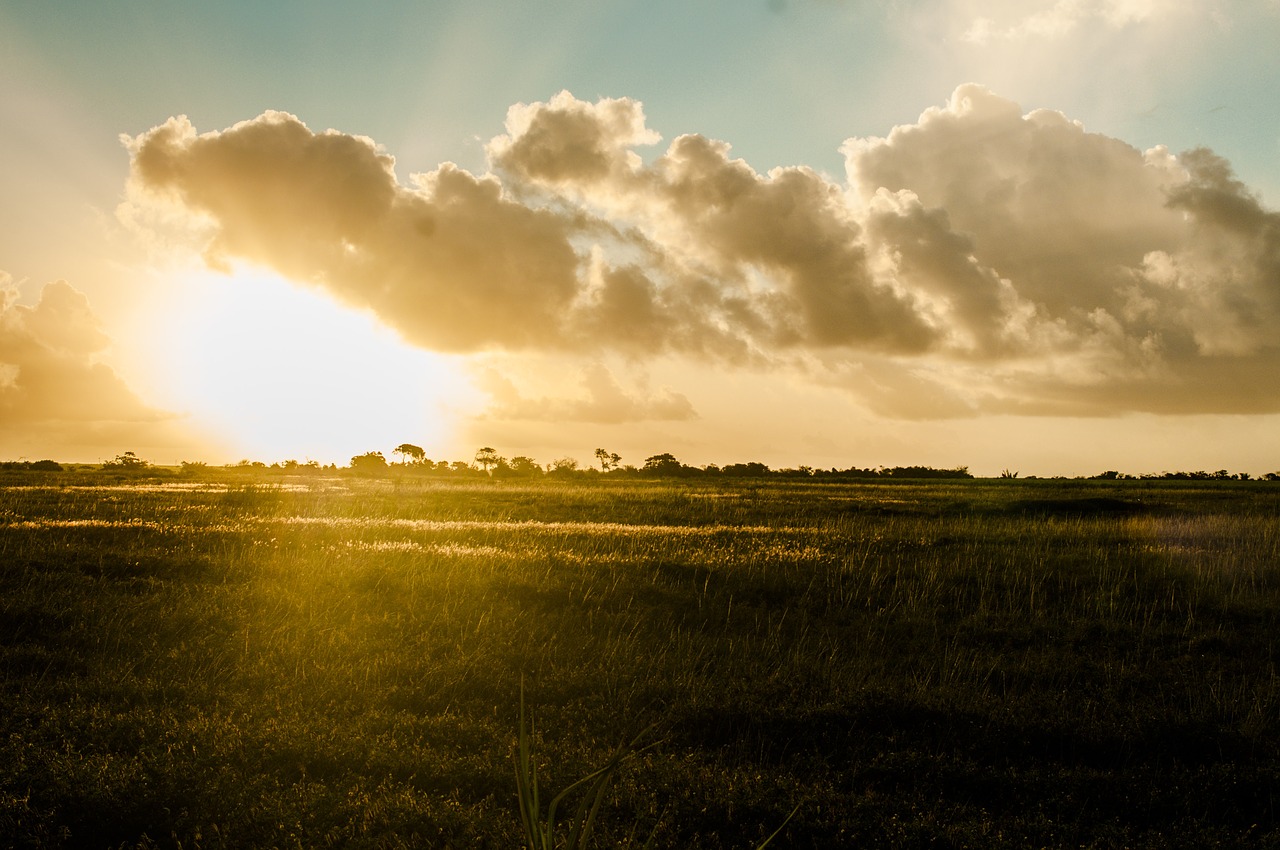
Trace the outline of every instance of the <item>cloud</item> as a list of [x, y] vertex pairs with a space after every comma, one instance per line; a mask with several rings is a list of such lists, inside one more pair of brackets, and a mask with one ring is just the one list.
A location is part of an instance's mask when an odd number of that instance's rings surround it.
[[655, 395], [647, 396], [628, 394], [621, 386], [612, 372], [600, 363], [592, 363], [582, 372], [580, 383], [586, 394], [577, 398], [529, 397], [509, 378], [492, 369], [485, 373], [483, 383], [494, 401], [486, 415], [490, 418], [569, 423], [614, 424], [645, 421], [683, 421], [698, 418], [693, 406], [686, 396], [665, 388]]
[[[605, 100], [588, 105], [562, 94], [547, 103], [519, 107], [519, 123], [508, 122], [509, 135], [496, 139], [488, 148], [494, 167], [509, 183], [525, 190], [541, 190], [586, 207], [597, 215], [623, 221], [659, 250], [667, 286], [658, 285], [666, 298], [707, 318], [697, 330], [732, 326], [749, 345], [769, 349], [794, 345], [855, 345], [887, 351], [919, 351], [929, 347], [936, 334], [910, 295], [870, 276], [860, 230], [843, 201], [839, 188], [807, 167], [785, 168], [761, 176], [742, 160], [730, 158], [730, 145], [696, 135], [680, 136], [648, 167], [627, 148], [639, 141], [652, 144], [657, 137], [643, 130], [644, 115], [638, 102]], [[590, 166], [550, 171], [546, 165], [561, 150], [592, 152], [571, 157]], [[583, 124], [593, 124], [595, 133], [582, 131]]]
[[[623, 98], [584, 102], [563, 91], [545, 103], [519, 104], [509, 109], [505, 131], [486, 146], [492, 172], [477, 176], [450, 164], [399, 183], [393, 158], [370, 139], [329, 131], [315, 133], [290, 114], [271, 112], [223, 131], [200, 134], [181, 117], [130, 140], [133, 203], [181, 210], [202, 229], [201, 248], [213, 265], [243, 257], [373, 312], [419, 346], [454, 351], [507, 350], [581, 356], [679, 356], [750, 368], [802, 367], [819, 383], [843, 386], [877, 410], [905, 418], [972, 415], [977, 412], [1066, 413], [1275, 411], [1280, 399], [1262, 389], [1280, 377], [1280, 220], [1210, 151], [1138, 150], [1048, 109], [1030, 111], [977, 85], [963, 85], [946, 102], [882, 137], [846, 140], [843, 183], [801, 165], [762, 173], [733, 156], [727, 142], [685, 134], [646, 159], [637, 150], [660, 143], [638, 102]], [[615, 421], [688, 414], [687, 399], [673, 395], [664, 404], [630, 399], [598, 372], [581, 404], [526, 398], [510, 387], [493, 387], [503, 414]], [[1158, 11], [1152, 4], [1064, 4], [1061, 9], [1121, 19]]]
[[646, 127], [642, 105], [630, 99], [603, 98], [593, 105], [579, 100], [563, 90], [545, 104], [517, 104], [509, 109], [506, 121], [507, 134], [491, 140], [487, 148], [492, 159], [516, 167], [531, 179], [552, 184], [567, 184], [598, 181], [613, 175], [624, 175], [641, 167], [641, 160], [629, 147], [659, 143], [661, 136]]
[[273, 111], [222, 132], [200, 134], [182, 117], [126, 141], [132, 153], [134, 195], [181, 205], [207, 223], [206, 257], [214, 267], [242, 257], [323, 289], [350, 304], [372, 310], [416, 344], [452, 351], [515, 348], [658, 350], [742, 360], [769, 355], [779, 346], [862, 344], [874, 349], [912, 351], [927, 347], [934, 333], [909, 296], [868, 276], [857, 226], [847, 214], [838, 188], [808, 169], [786, 169], [764, 177], [728, 155], [727, 146], [698, 137], [681, 137], [653, 168], [645, 168], [627, 146], [654, 140], [635, 102], [606, 100], [590, 106], [562, 94], [549, 103], [513, 108], [505, 135], [489, 146], [500, 178], [473, 175], [448, 163], [402, 187], [395, 178], [394, 161], [370, 140], [329, 131], [317, 135], [293, 116]]
[[122, 423], [144, 425], [165, 420], [169, 416], [146, 406], [109, 367], [96, 360], [110, 342], [92, 311], [86, 297], [63, 280], [44, 285], [36, 305], [17, 304], [19, 292], [10, 275], [0, 272], [0, 438], [6, 444], [14, 443], [16, 438], [36, 432], [53, 432], [63, 442]]
[[851, 196], [867, 210], [868, 229], [900, 284], [944, 298], [950, 328], [966, 333], [988, 379], [956, 357], [952, 364], [957, 376], [996, 407], [1053, 407], [1056, 411], [1151, 410], [1165, 412], [1274, 410], [1280, 403], [1257, 382], [1265, 375], [1280, 375], [1277, 257], [1280, 250], [1280, 216], [1263, 208], [1221, 158], [1201, 149], [1176, 157], [1160, 147], [1143, 153], [1115, 139], [1091, 133], [1059, 113], [1039, 109], [1023, 116], [1015, 104], [976, 86], [962, 86], [944, 107], [928, 110], [916, 124], [897, 128], [884, 139], [852, 139], [844, 145]]
[[550, 345], [557, 337], [563, 317], [576, 294], [578, 258], [569, 243], [569, 223], [557, 215], [505, 199], [496, 180], [476, 176], [447, 163], [429, 174], [415, 175], [409, 188], [397, 183], [393, 159], [369, 139], [335, 132], [314, 133], [292, 114], [271, 111], [222, 132], [198, 134], [186, 118], [175, 118], [129, 142], [133, 182], [150, 194], [177, 203], [210, 223], [206, 255], [215, 267], [237, 257], [264, 264], [293, 279], [320, 287], [346, 303], [374, 311], [412, 342], [439, 350], [466, 351], [492, 346]]

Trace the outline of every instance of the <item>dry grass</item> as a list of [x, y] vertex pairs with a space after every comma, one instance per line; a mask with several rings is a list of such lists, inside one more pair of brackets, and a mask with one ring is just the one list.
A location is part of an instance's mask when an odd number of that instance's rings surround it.
[[522, 676], [543, 731], [527, 757], [544, 787], [562, 789], [601, 766], [642, 729], [656, 724], [658, 745], [613, 764], [590, 832], [605, 847], [653, 834], [656, 847], [756, 847], [785, 821], [777, 846], [1169, 847], [1256, 846], [1277, 841], [1280, 604], [1280, 488], [1253, 482], [622, 483], [321, 481], [168, 483], [23, 476], [0, 488], [0, 832], [19, 846], [112, 847], [513, 847], [527, 840], [509, 761], [519, 751]]

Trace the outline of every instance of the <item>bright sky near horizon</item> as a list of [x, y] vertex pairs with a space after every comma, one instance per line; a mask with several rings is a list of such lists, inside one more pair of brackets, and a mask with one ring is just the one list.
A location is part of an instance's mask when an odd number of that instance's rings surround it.
[[503, 2], [9, 2], [0, 10], [0, 457], [96, 462], [130, 450], [156, 462], [314, 459], [330, 463], [411, 441], [435, 459], [469, 459], [481, 444], [546, 462], [567, 455], [589, 464], [598, 445], [635, 464], [664, 451], [692, 464], [762, 461], [774, 466], [966, 465], [983, 476], [1009, 469], [1040, 476], [1185, 469], [1280, 470], [1280, 0], [758, 0]]

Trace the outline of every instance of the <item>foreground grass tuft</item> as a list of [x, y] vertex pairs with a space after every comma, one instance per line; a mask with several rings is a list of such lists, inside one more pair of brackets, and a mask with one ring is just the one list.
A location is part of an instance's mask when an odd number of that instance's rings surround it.
[[[596, 819], [610, 784], [619, 770], [625, 763], [653, 745], [638, 746], [649, 730], [645, 730], [628, 743], [619, 746], [603, 765], [570, 785], [551, 799], [544, 813], [537, 766], [533, 753], [533, 733], [526, 721], [523, 684], [522, 682], [517, 752], [515, 756], [516, 787], [524, 833], [529, 850], [578, 850], [589, 846]], [[579, 804], [571, 817], [558, 819], [561, 804], [575, 793], [580, 793]], [[642, 847], [652, 847], [656, 829]]]
[[[517, 792], [528, 850], [578, 850], [589, 846], [594, 825], [610, 784], [624, 764], [657, 744], [651, 743], [641, 747], [640, 743], [654, 728], [645, 729], [629, 742], [619, 746], [604, 765], [571, 784], [553, 798], [543, 813], [537, 765], [534, 758], [532, 728], [526, 722], [523, 681], [522, 683], [517, 752], [514, 757]], [[640, 845], [636, 839], [639, 823], [632, 825], [625, 846], [654, 847], [658, 836], [658, 824], [654, 826], [646, 840]], [[575, 793], [582, 794], [576, 810], [570, 818], [558, 820], [559, 806]], [[778, 836], [799, 810], [798, 804], [778, 828], [757, 846], [755, 850], [763, 850]]]

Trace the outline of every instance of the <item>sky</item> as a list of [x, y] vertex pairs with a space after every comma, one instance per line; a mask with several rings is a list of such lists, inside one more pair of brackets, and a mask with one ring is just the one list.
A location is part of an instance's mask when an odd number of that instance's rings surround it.
[[1280, 44], [1280, 0], [757, 0], [501, 2], [1, 2], [0, 18], [0, 458], [100, 462], [128, 450], [156, 463], [315, 460], [325, 464], [413, 442], [435, 460], [469, 460], [481, 445], [546, 463], [567, 456], [588, 464], [599, 446], [636, 465], [664, 451], [691, 465], [760, 461], [776, 468], [921, 465], [1042, 476], [1186, 470], [1280, 471]]

